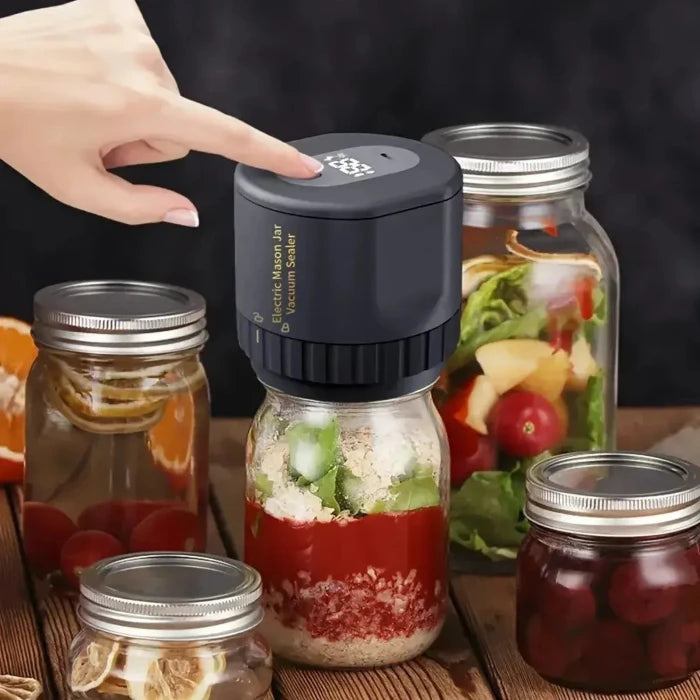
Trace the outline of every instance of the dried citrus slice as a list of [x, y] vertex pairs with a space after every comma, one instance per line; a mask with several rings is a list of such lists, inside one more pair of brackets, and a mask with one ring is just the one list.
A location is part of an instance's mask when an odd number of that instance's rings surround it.
[[0, 675], [0, 699], [5, 700], [34, 700], [40, 697], [42, 690], [41, 684], [38, 680], [31, 678], [18, 677], [9, 675]]
[[189, 392], [183, 392], [172, 397], [166, 402], [162, 418], [148, 433], [148, 442], [152, 457], [156, 465], [167, 473], [173, 475], [185, 475], [190, 468], [193, 450], [195, 426], [195, 415], [193, 395]]
[[0, 316], [0, 482], [17, 482], [22, 480], [24, 468], [25, 398], [26, 379], [37, 352], [30, 333], [30, 325], [16, 319]]
[[143, 649], [128, 649], [124, 672], [131, 700], [208, 700], [212, 685], [216, 683], [220, 673], [224, 666], [218, 656], [189, 654], [153, 650], [148, 652]]
[[81, 651], [73, 662], [70, 677], [70, 687], [73, 692], [85, 692], [101, 685], [109, 675], [114, 665], [115, 659], [119, 648], [117, 643], [107, 643], [91, 641]]

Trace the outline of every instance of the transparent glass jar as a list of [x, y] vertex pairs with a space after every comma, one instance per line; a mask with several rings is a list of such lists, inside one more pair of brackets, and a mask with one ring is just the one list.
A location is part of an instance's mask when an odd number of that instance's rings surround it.
[[532, 527], [519, 553], [517, 579], [517, 640], [520, 654], [538, 673], [553, 683], [593, 692], [645, 692], [672, 685], [690, 677], [700, 666], [700, 468], [678, 460], [625, 453], [592, 453], [553, 458], [534, 467], [529, 478], [526, 511]]
[[257, 629], [262, 618], [259, 574], [240, 562], [209, 555], [160, 553], [115, 557], [89, 568], [83, 576], [78, 614], [83, 627], [71, 644], [67, 675], [73, 698], [88, 700], [117, 700], [125, 697], [135, 700], [155, 698], [209, 698], [213, 700], [257, 700], [268, 692], [272, 678], [272, 654], [269, 646]]
[[247, 488], [245, 530], [245, 560], [262, 574], [265, 615], [263, 630], [275, 653], [291, 661], [323, 667], [371, 667], [401, 662], [421, 654], [436, 639], [444, 620], [447, 595], [447, 447], [443, 429], [428, 389], [400, 398], [369, 403], [329, 403], [298, 398], [270, 390], [250, 429], [247, 451]]
[[423, 139], [452, 153], [463, 169], [462, 308], [459, 342], [434, 393], [448, 433], [451, 455], [452, 515], [450, 532], [464, 563], [483, 567], [478, 556], [513, 561], [527, 528], [521, 514], [524, 474], [531, 464], [550, 455], [580, 450], [613, 449], [615, 436], [619, 275], [617, 260], [608, 236], [585, 208], [584, 191], [590, 179], [587, 142], [581, 135], [567, 129], [520, 124], [490, 124], [455, 127], [432, 132]]
[[203, 299], [198, 294], [164, 285], [96, 282], [59, 285], [42, 290], [36, 295], [34, 336], [40, 351], [28, 377], [26, 395], [26, 476], [22, 514], [22, 534], [27, 559], [33, 574], [67, 592], [76, 588], [81, 570], [100, 559], [130, 551], [180, 550], [201, 552], [206, 544], [209, 412], [208, 385], [198, 354], [205, 340]]

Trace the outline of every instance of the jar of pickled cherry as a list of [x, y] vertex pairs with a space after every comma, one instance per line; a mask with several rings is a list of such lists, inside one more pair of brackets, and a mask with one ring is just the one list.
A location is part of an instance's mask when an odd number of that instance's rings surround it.
[[467, 569], [509, 569], [526, 530], [522, 515], [524, 474], [531, 464], [552, 454], [614, 448], [618, 325], [618, 265], [609, 237], [586, 209], [584, 194], [590, 178], [588, 141], [581, 135], [566, 128], [525, 124], [478, 124], [440, 129], [429, 134], [423, 139], [450, 152], [461, 166], [463, 178], [462, 251], [462, 306], [459, 342], [434, 393], [448, 433], [451, 457], [451, 536], [456, 563]]
[[599, 452], [561, 455], [539, 463], [528, 472], [526, 515], [532, 526], [518, 556], [517, 587], [517, 643], [523, 659], [547, 680], [565, 686], [593, 692], [646, 692], [687, 680], [700, 666], [700, 468], [681, 460], [638, 453]]
[[257, 700], [265, 696], [272, 681], [272, 654], [269, 646], [258, 630], [262, 618], [260, 574], [243, 563], [222, 557], [200, 554], [162, 552], [121, 556], [105, 560], [87, 569], [81, 581], [78, 615], [83, 627], [71, 644], [67, 676], [72, 698], [87, 700], [109, 700], [113, 698], [128, 698], [132, 700]]
[[40, 351], [28, 377], [26, 401], [26, 478], [22, 516], [22, 534], [27, 561], [34, 574], [64, 590], [76, 589], [81, 570], [99, 559], [132, 551], [173, 550], [200, 551], [205, 545], [208, 466], [209, 399], [207, 381], [198, 355], [206, 340], [204, 299], [194, 292], [167, 285], [117, 281], [65, 283], [43, 289], [36, 294], [33, 336]]

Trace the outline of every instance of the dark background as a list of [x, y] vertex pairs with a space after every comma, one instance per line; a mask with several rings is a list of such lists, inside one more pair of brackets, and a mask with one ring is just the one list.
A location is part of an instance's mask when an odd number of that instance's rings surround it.
[[[700, 404], [700, 230], [695, 216], [700, 164], [700, 5], [696, 0], [616, 0], [503, 2], [489, 0], [145, 0], [139, 4], [184, 95], [227, 111], [285, 140], [336, 130], [384, 132], [418, 138], [426, 131], [445, 125], [486, 120], [519, 120], [557, 123], [580, 129], [591, 141], [594, 178], [588, 197], [589, 208], [607, 230], [619, 255], [622, 274], [621, 405]], [[173, 282], [200, 290], [207, 299], [212, 337], [204, 357], [212, 386], [214, 412], [219, 415], [251, 414], [262, 395], [235, 338], [231, 162], [195, 153], [182, 162], [133, 170], [131, 178], [180, 190], [197, 204], [203, 221], [199, 231], [164, 225], [129, 228], [77, 212], [56, 203], [0, 163], [0, 313], [30, 318], [32, 293], [45, 284], [78, 278], [123, 277]], [[0, 15], [56, 3], [2, 0]]]

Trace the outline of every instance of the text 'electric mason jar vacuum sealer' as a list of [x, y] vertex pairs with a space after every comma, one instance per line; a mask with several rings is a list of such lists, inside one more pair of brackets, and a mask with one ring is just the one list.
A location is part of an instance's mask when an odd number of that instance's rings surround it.
[[239, 341], [268, 394], [255, 419], [248, 439], [245, 559], [262, 574], [266, 612], [264, 631], [276, 653], [291, 660], [321, 666], [374, 666], [404, 661], [424, 651], [436, 637], [444, 619], [446, 594], [448, 460], [444, 432], [429, 393], [458, 338], [460, 304], [461, 174], [453, 157], [432, 146], [396, 137], [360, 134], [333, 134], [303, 140], [293, 145], [324, 163], [326, 169], [314, 180], [294, 180], [241, 165], [236, 172], [236, 282]]

